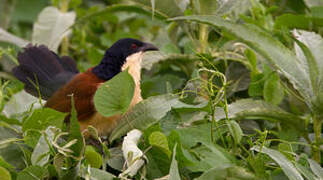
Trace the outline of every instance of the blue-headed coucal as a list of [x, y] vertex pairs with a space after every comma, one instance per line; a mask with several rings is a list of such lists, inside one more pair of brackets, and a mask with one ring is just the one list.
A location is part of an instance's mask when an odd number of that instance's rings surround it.
[[127, 38], [121, 39], [114, 43], [105, 53], [104, 57], [98, 65], [89, 69], [85, 72], [81, 73], [77, 70], [76, 64], [72, 58], [66, 56], [60, 57], [43, 45], [37, 46], [28, 45], [24, 50], [18, 54], [19, 65], [12, 70], [14, 75], [25, 84], [24, 88], [29, 93], [36, 97], [40, 96], [47, 101], [44, 107], [49, 107], [61, 112], [71, 113], [71, 99], [70, 95], [73, 94], [78, 118], [82, 131], [86, 129], [88, 125], [94, 126], [98, 131], [100, 135], [108, 134], [115, 126], [120, 118], [120, 114], [110, 117], [104, 117], [95, 110], [93, 99], [95, 93], [98, 87], [106, 81], [108, 81], [120, 72], [128, 68], [128, 72], [133, 77], [136, 86], [134, 95], [130, 107], [142, 100], [140, 86], [141, 62], [144, 51], [158, 50], [154, 45], [134, 39]]

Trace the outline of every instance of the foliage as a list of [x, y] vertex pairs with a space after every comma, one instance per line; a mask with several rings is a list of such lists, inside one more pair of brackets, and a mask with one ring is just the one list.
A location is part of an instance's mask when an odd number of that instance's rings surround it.
[[[323, 79], [323, 4], [318, 0], [280, 1], [246, 0], [167, 0], [163, 1], [147, 0], [99, 1], [84, 0], [0, 0], [0, 155], [0, 179], [106, 179], [121, 178], [144, 179], [280, 179], [323, 179], [322, 166]], [[126, 70], [103, 84], [95, 94], [94, 103], [98, 112], [106, 116], [122, 114], [121, 120], [109, 136], [100, 138], [96, 129], [90, 126], [87, 130], [91, 138], [84, 138], [78, 124], [76, 111], [73, 107], [69, 124], [64, 123], [67, 114], [43, 107], [44, 102], [23, 92], [23, 85], [13, 77], [10, 71], [17, 63], [17, 53], [28, 43], [45, 44], [60, 55], [68, 55], [75, 59], [79, 69], [83, 71], [99, 63], [106, 49], [119, 39], [126, 37], [136, 38], [151, 42], [160, 48], [159, 52], [146, 52], [142, 65], [141, 89], [144, 100], [129, 110], [135, 84]], [[138, 129], [143, 133], [136, 148], [144, 152], [140, 158], [145, 162], [135, 175], [128, 173], [130, 165], [124, 161], [137, 157], [130, 153], [124, 157], [121, 147], [123, 136], [133, 129]]]

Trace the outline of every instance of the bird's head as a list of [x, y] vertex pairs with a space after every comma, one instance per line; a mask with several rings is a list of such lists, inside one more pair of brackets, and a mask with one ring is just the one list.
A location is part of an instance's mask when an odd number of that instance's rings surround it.
[[142, 57], [144, 52], [149, 51], [154, 51], [158, 50], [158, 48], [152, 44], [143, 42], [139, 40], [128, 38], [124, 38], [126, 39], [121, 39], [114, 43], [106, 52], [100, 64], [93, 69], [92, 72], [96, 74], [99, 77], [105, 80], [109, 80], [110, 79], [118, 73], [125, 69], [127, 67], [136, 65], [140, 65]]

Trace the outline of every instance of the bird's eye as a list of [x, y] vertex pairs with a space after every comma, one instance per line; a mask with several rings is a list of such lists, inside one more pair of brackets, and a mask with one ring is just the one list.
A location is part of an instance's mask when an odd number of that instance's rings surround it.
[[138, 46], [137, 45], [133, 43], [132, 45], [131, 43], [131, 49], [136, 49]]

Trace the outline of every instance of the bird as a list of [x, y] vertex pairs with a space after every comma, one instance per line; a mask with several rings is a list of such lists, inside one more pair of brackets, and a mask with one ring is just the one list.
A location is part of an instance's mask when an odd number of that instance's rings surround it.
[[110, 80], [119, 73], [127, 69], [134, 80], [135, 84], [135, 89], [133, 98], [130, 104], [130, 109], [142, 100], [140, 87], [141, 63], [144, 52], [149, 51], [155, 51], [159, 49], [153, 44], [130, 38], [125, 38], [117, 41], [107, 49], [100, 63], [97, 65], [88, 69], [84, 72], [79, 72], [76, 63], [72, 58], [65, 56], [61, 57], [49, 49], [44, 45], [27, 45], [22, 52], [18, 52], [18, 59], [19, 65], [13, 68], [12, 72], [15, 77], [24, 83], [24, 88], [26, 92], [36, 97], [40, 97], [46, 101], [44, 106], [55, 110], [61, 112], [70, 114], [65, 119], [67, 122], [70, 115], [72, 107], [71, 101], [71, 95], [73, 95], [76, 112], [81, 131], [84, 132], [87, 128], [90, 125], [96, 128], [100, 136], [109, 134], [118, 123], [121, 118], [120, 114], [108, 117], [102, 115], [96, 111], [93, 100], [96, 90], [105, 82]]

